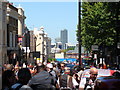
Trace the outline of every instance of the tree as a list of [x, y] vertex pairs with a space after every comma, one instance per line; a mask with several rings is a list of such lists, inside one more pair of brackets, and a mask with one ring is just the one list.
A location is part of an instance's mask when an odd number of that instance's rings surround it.
[[[113, 12], [112, 14], [111, 9], [108, 2], [83, 2], [82, 5], [82, 12], [81, 27], [82, 27], [81, 34], [82, 44], [86, 49], [90, 51], [91, 50], [91, 46], [95, 44], [101, 46], [99, 45], [103, 44], [107, 46], [109, 46], [114, 45], [115, 35], [116, 34], [115, 29], [115, 21], [113, 17]], [[79, 34], [78, 32], [77, 34]]]

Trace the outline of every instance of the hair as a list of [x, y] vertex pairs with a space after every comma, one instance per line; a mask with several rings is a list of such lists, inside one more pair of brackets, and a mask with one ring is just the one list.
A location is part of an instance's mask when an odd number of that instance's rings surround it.
[[37, 68], [37, 73], [38, 73], [42, 70], [46, 70], [46, 66], [44, 65], [39, 66], [35, 67]]
[[10, 88], [13, 84], [15, 84], [17, 80], [13, 71], [9, 70], [7, 70], [3, 72], [2, 75], [2, 88], [6, 87]]
[[97, 72], [99, 71], [94, 67], [93, 67], [91, 68], [90, 69], [90, 73]]
[[11, 64], [7, 64], [5, 68], [8, 70], [12, 70], [13, 69], [13, 65]]
[[24, 85], [26, 85], [31, 78], [31, 74], [29, 69], [27, 68], [23, 68], [19, 70], [18, 75], [18, 82]]

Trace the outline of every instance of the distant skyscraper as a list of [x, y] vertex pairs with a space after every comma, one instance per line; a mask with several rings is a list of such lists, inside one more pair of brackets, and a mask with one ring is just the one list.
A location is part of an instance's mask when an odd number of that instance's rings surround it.
[[62, 30], [61, 31], [61, 39], [62, 45], [62, 49], [65, 49], [65, 44], [68, 43], [68, 33], [66, 29]]

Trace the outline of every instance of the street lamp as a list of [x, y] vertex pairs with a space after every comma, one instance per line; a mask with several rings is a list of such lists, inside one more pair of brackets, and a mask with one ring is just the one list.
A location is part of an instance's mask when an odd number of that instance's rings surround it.
[[42, 64], [44, 61], [44, 35], [45, 35], [44, 31], [44, 27], [42, 25], [40, 28], [41, 32], [42, 30], [41, 36], [42, 34], [42, 55], [41, 53], [42, 57]]
[[[35, 42], [34, 47], [34, 51], [35, 49], [34, 54], [34, 58], [36, 59], [36, 45], [37, 37], [35, 35], [34, 40]], [[36, 60], [33, 62], [37, 63], [37, 61]]]
[[34, 39], [35, 43], [35, 47], [34, 48], [36, 54], [36, 45], [37, 37], [35, 35]]
[[78, 39], [79, 47], [78, 45], [79, 49], [79, 52], [78, 50], [79, 55], [78, 58], [80, 67], [82, 67], [81, 52], [81, 0], [78, 0], [78, 13], [79, 11], [78, 16], [78, 21], [79, 19], [78, 24], [78, 32], [79, 34]]
[[26, 47], [26, 64], [27, 62], [27, 42], [28, 30], [26, 30], [25, 35], [25, 39], [26, 43], [25, 41], [26, 45], [25, 44]]

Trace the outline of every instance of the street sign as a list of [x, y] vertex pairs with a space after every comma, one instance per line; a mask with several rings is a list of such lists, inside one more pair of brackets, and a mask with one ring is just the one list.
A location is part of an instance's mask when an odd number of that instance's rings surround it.
[[92, 51], [98, 51], [98, 45], [92, 45]]

